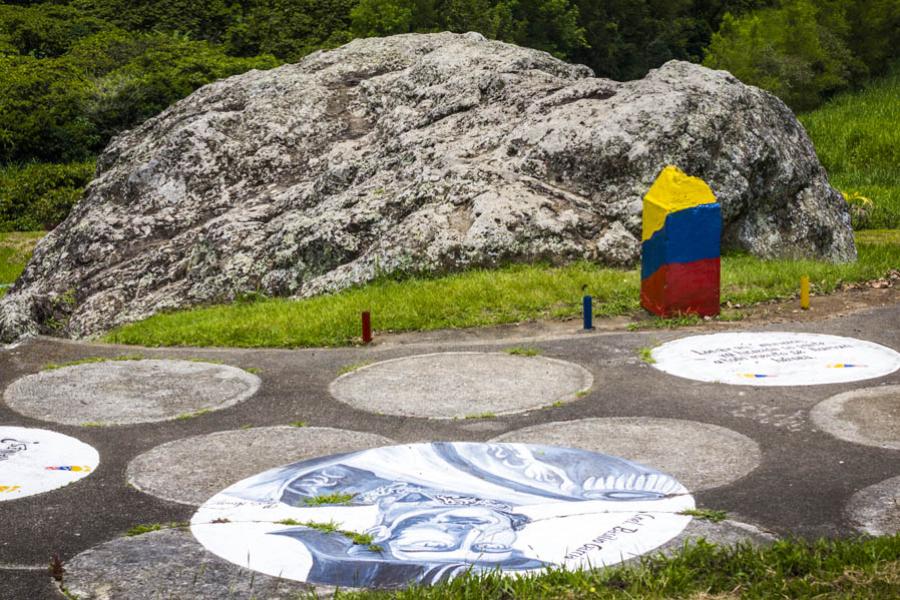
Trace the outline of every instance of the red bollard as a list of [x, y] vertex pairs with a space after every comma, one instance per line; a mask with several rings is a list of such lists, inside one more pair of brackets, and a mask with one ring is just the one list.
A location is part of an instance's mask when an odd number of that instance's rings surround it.
[[373, 338], [372, 334], [371, 321], [371, 317], [370, 312], [366, 311], [367, 312], [362, 312], [362, 339], [364, 344], [370, 344]]

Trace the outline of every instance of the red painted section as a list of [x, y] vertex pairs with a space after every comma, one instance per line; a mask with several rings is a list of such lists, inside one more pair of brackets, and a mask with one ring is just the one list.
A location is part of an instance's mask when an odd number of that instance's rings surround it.
[[370, 312], [362, 312], [362, 337], [363, 343], [367, 344], [371, 342], [373, 338], [372, 334], [371, 321], [371, 317]]
[[685, 263], [672, 263], [661, 267], [654, 273], [642, 281], [641, 292], [641, 305], [651, 312], [663, 317], [669, 317], [684, 314], [696, 314], [702, 316], [711, 316], [719, 314], [720, 294], [720, 258], [714, 258]]

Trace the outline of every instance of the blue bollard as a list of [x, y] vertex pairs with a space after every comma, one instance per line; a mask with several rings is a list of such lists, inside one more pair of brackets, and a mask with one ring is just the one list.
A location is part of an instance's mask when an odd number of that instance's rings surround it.
[[592, 319], [592, 297], [589, 295], [585, 295], [583, 298], [583, 316], [584, 330], [593, 330]]

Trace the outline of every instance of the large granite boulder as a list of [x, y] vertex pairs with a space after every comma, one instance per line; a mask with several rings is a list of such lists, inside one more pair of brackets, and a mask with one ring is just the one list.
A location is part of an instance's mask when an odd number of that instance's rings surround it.
[[313, 54], [298, 63], [263, 72], [253, 71], [208, 85], [140, 126], [115, 138], [99, 159], [97, 175], [70, 216], [39, 245], [23, 276], [0, 303], [0, 340], [40, 332], [81, 338], [165, 309], [228, 301], [248, 291], [277, 296], [305, 296], [336, 290], [394, 272], [437, 272], [516, 261], [548, 260], [557, 263], [579, 259], [624, 266], [639, 261], [641, 198], [664, 165], [672, 164], [707, 181], [723, 204], [724, 245], [765, 257], [805, 256], [837, 261], [854, 260], [855, 251], [845, 203], [830, 185], [803, 128], [782, 101], [723, 72], [673, 60], [640, 80], [623, 83], [593, 77], [589, 68], [567, 64], [545, 53], [485, 39], [478, 34], [444, 33], [358, 40], [335, 50]]

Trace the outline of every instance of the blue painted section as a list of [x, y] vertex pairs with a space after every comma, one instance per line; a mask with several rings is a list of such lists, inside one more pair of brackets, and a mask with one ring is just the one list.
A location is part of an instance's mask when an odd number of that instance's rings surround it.
[[583, 298], [583, 324], [585, 330], [589, 330], [593, 329], [592, 320], [592, 297], [589, 295], [585, 295]]
[[642, 259], [641, 278], [646, 279], [664, 265], [674, 263], [688, 263], [700, 260], [718, 258], [720, 254], [720, 243], [722, 224], [720, 204], [716, 203], [697, 206], [669, 214], [663, 228], [657, 231], [646, 241], [642, 243]]

